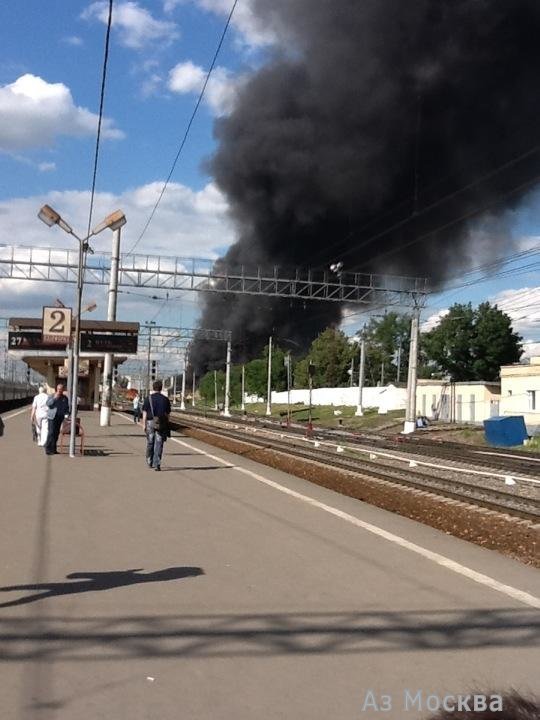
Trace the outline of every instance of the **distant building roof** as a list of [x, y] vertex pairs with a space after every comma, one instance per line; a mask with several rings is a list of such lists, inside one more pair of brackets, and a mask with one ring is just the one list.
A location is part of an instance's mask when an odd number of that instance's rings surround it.
[[458, 381], [454, 382], [445, 380], [437, 379], [427, 379], [423, 378], [417, 380], [417, 385], [449, 385], [451, 384], [457, 386], [484, 385], [482, 386], [500, 386], [500, 381], [485, 381], [481, 380], [471, 381]]

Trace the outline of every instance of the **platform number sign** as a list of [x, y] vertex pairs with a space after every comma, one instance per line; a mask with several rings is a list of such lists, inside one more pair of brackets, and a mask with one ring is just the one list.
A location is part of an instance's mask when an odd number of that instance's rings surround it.
[[42, 336], [42, 341], [47, 344], [68, 345], [71, 335], [72, 313], [71, 308], [45, 307], [43, 309]]

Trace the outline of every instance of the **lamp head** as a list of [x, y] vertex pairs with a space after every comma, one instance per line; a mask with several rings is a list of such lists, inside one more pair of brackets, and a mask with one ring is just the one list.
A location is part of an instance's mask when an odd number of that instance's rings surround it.
[[70, 234], [73, 234], [72, 228], [67, 224], [55, 210], [48, 205], [43, 205], [38, 214], [38, 218], [48, 226], [51, 227], [54, 225], [58, 225], [65, 231]]
[[101, 232], [105, 229], [108, 228], [114, 231], [126, 224], [127, 220], [124, 214], [121, 210], [117, 210], [109, 215], [98, 225], [92, 230], [92, 235], [96, 235]]

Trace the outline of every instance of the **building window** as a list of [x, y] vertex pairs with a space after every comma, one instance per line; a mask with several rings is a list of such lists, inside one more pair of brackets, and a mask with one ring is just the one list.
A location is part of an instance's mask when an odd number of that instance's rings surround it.
[[512, 396], [512, 390], [508, 390], [508, 396]]
[[528, 390], [527, 393], [529, 400], [529, 410], [534, 411], [537, 409], [536, 404], [536, 390]]

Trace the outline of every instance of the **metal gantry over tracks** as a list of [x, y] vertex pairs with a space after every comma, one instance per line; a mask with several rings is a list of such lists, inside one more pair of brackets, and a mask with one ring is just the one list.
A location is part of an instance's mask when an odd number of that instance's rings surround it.
[[[333, 273], [329, 271], [306, 269], [247, 267], [226, 268], [222, 262], [210, 259], [171, 257], [137, 254], [126, 254], [121, 257], [118, 274], [118, 285], [127, 288], [144, 288], [171, 291], [193, 291], [216, 293], [261, 295], [309, 301], [325, 301], [366, 305], [380, 304], [393, 305], [410, 304], [411, 299], [428, 293], [427, 278], [384, 275], [369, 273]], [[0, 245], [0, 278], [26, 280], [76, 283], [78, 270], [78, 252], [74, 250], [49, 248]], [[97, 253], [87, 258], [83, 282], [92, 285], [109, 285], [112, 258], [109, 253]]]

